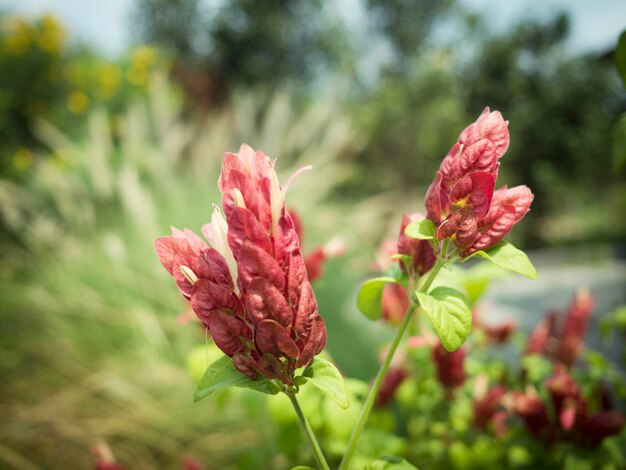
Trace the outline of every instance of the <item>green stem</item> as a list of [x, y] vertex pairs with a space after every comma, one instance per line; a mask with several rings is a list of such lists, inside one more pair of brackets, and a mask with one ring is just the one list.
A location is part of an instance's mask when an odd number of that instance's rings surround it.
[[[390, 346], [386, 356], [369, 391], [355, 427], [349, 441], [347, 449], [338, 470], [346, 470], [356, 448], [357, 443], [361, 433], [369, 417], [372, 408], [390, 364], [410, 321], [416, 304], [411, 303]], [[446, 260], [438, 259], [425, 282], [421, 286], [419, 292], [427, 292]]]
[[327, 462], [311, 427], [303, 412], [297, 399], [295, 393], [285, 392], [291, 401], [297, 416], [309, 441], [319, 467], [323, 470], [331, 470]]

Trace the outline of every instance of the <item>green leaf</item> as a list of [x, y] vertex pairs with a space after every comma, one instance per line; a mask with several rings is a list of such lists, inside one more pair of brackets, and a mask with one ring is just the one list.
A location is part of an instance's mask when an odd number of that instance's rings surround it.
[[501, 241], [486, 251], [478, 251], [470, 256], [478, 256], [488, 260], [500, 267], [523, 275], [530, 279], [537, 280], [537, 272], [526, 254], [522, 251], [516, 248], [511, 244], [505, 241]]
[[435, 226], [432, 221], [427, 219], [422, 219], [424, 220], [414, 221], [408, 224], [406, 228], [404, 233], [408, 236], [412, 238], [423, 240], [429, 240], [434, 238], [435, 230]]
[[357, 295], [357, 307], [369, 320], [379, 320], [382, 316], [381, 304], [383, 288], [388, 283], [397, 283], [398, 281], [394, 277], [388, 276], [368, 280], [363, 283]]
[[471, 329], [471, 312], [466, 299], [461, 292], [445, 287], [437, 287], [428, 294], [417, 291], [415, 292], [421, 307], [425, 311], [433, 326], [436, 333], [445, 349], [451, 352], [459, 348], [468, 337]]
[[[389, 277], [393, 278], [395, 282], [400, 283], [408, 281], [408, 275], [404, 272], [400, 266], [400, 264], [396, 262], [391, 264], [383, 273], [383, 277]], [[404, 255], [396, 254], [391, 257], [392, 259], [397, 260], [403, 260], [408, 259], [412, 263], [412, 258], [408, 256]]]
[[194, 403], [202, 399], [223, 388], [233, 386], [252, 389], [267, 394], [277, 394], [280, 390], [276, 384], [265, 379], [261, 378], [253, 380], [243, 374], [234, 368], [231, 357], [224, 356], [209, 365], [194, 394]]
[[[408, 280], [408, 275], [404, 272], [400, 266], [401, 262], [407, 269], [411, 266], [413, 262], [413, 257], [406, 255], [397, 253], [397, 254], [391, 255], [390, 259], [399, 263], [393, 263], [390, 267], [385, 270], [384, 275], [390, 275], [398, 280], [398, 282], [403, 282], [404, 279]], [[397, 266], [397, 269], [393, 268]]]
[[314, 470], [313, 467], [298, 465], [299, 466], [292, 467], [292, 469], [290, 470]]
[[554, 366], [552, 362], [543, 356], [536, 354], [523, 356], [521, 361], [522, 369], [526, 371], [527, 379], [530, 383], [541, 383], [553, 372]]
[[400, 457], [394, 456], [384, 456], [367, 465], [366, 470], [417, 470], [419, 469], [404, 459]]
[[306, 368], [302, 375], [310, 383], [331, 397], [337, 405], [344, 409], [349, 408], [349, 401], [342, 375], [332, 363], [317, 356], [311, 365]]
[[626, 85], [626, 30], [621, 33], [615, 52], [614, 57], [616, 67], [620, 75], [625, 87]]

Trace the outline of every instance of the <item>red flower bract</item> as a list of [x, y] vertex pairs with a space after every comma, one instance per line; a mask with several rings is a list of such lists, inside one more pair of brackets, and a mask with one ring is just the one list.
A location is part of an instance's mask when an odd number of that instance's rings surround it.
[[594, 305], [594, 298], [587, 289], [582, 288], [577, 290], [566, 313], [562, 315], [554, 311], [548, 313], [538, 324], [530, 335], [526, 352], [528, 354], [545, 354], [552, 358], [558, 363], [571, 367], [577, 359], [583, 347], [587, 327], [588, 319], [592, 312]]
[[434, 180], [427, 192], [425, 204], [428, 218], [436, 224], [436, 236], [438, 240], [452, 239], [464, 257], [477, 251], [487, 249], [502, 239], [528, 212], [533, 196], [525, 185], [509, 189], [505, 186], [494, 192], [499, 166], [499, 160], [504, 154], [509, 144], [508, 124], [497, 111], [491, 113], [487, 107], [479, 118], [462, 132], [457, 142], [444, 159]]
[[467, 376], [464, 368], [464, 364], [466, 353], [466, 348], [462, 347], [452, 352], [447, 351], [439, 341], [432, 346], [431, 355], [436, 368], [436, 372], [439, 383], [446, 389], [450, 391], [463, 385]]
[[413, 214], [410, 216], [407, 214], [403, 214], [400, 230], [397, 241], [397, 250], [399, 254], [408, 256], [411, 260], [408, 264], [400, 261], [400, 266], [405, 272], [409, 269], [411, 275], [416, 274], [422, 276], [431, 269], [435, 263], [436, 257], [433, 249], [430, 243], [426, 240], [415, 239], [408, 236], [404, 233], [407, 226], [413, 221], [423, 219], [423, 216], [419, 214]]
[[325, 346], [327, 334], [309, 281], [294, 224], [284, 205], [286, 187], [281, 189], [274, 168], [274, 162], [261, 152], [242, 145], [239, 154], [225, 153], [219, 182], [224, 216], [216, 207], [211, 222], [202, 228], [209, 245], [192, 232], [173, 229], [173, 235], [156, 239], [155, 246], [162, 264], [174, 278], [183, 296], [190, 301], [195, 314], [209, 330], [217, 346], [233, 359], [234, 367], [252, 379], [262, 376], [269, 379], [277, 378], [287, 385], [293, 384], [294, 369], [308, 365]]

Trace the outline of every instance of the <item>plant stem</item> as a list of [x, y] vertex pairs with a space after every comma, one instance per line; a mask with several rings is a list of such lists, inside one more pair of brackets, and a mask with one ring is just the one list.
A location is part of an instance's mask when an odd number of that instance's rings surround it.
[[[372, 408], [390, 364], [410, 321], [416, 305], [411, 303], [401, 323], [391, 344], [384, 360], [369, 391], [355, 427], [349, 441], [347, 449], [338, 470], [346, 470], [356, 448], [357, 442], [370, 414]], [[438, 258], [436, 263], [425, 282], [420, 287], [419, 292], [427, 292], [442, 267], [446, 261]]]
[[310, 444], [319, 467], [323, 470], [331, 470], [327, 462], [311, 427], [303, 412], [297, 399], [295, 393], [289, 392], [285, 392], [291, 401], [296, 413]]

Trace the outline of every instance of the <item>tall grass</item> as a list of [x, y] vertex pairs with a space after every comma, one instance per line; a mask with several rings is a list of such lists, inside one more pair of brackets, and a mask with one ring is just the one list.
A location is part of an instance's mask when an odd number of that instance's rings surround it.
[[[223, 406], [209, 400], [195, 406], [190, 402], [194, 386], [184, 366], [186, 354], [205, 339], [201, 328], [180, 325], [176, 317], [185, 307], [153, 252], [153, 238], [168, 232], [170, 224], [198, 230], [209, 218], [212, 203], [220, 201], [216, 185], [222, 151], [236, 151], [243, 141], [277, 158], [283, 178], [300, 165], [311, 163], [316, 169], [301, 176], [288, 195], [288, 204], [298, 209], [308, 230], [305, 242], [308, 246], [340, 234], [348, 246], [348, 257], [336, 261], [317, 288], [321, 311], [328, 323], [331, 350], [343, 366], [357, 374], [368, 372], [375, 355], [367, 327], [350, 316], [351, 293], [358, 276], [346, 274], [343, 264], [366, 266], [359, 253], [370, 252], [377, 240], [389, 200], [380, 195], [353, 207], [331, 195], [350, 174], [349, 155], [363, 143], [345, 116], [331, 103], [319, 103], [302, 108], [294, 105], [289, 94], [244, 93], [235, 98], [232, 103], [202, 119], [185, 118], [173, 89], [163, 77], [154, 77], [148, 101], [133, 104], [123, 116], [108, 116], [98, 110], [89, 115], [89, 132], [81, 141], [72, 141], [51, 123], [40, 122], [37, 132], [50, 148], [50, 154], [42, 157], [24, 186], [0, 180], [0, 219], [2, 223], [0, 266], [0, 368], [2, 374], [0, 445], [0, 462], [14, 468], [88, 468], [91, 464], [90, 447], [101, 438], [109, 443], [118, 459], [132, 468], [173, 468], [184, 455], [192, 455], [211, 468], [256, 467], [260, 461], [277, 469], [287, 464], [271, 445], [271, 433], [247, 422], [249, 415], [237, 406]], [[364, 338], [347, 350], [342, 345], [346, 333]], [[364, 335], [353, 334], [355, 328], [365, 331]]]

